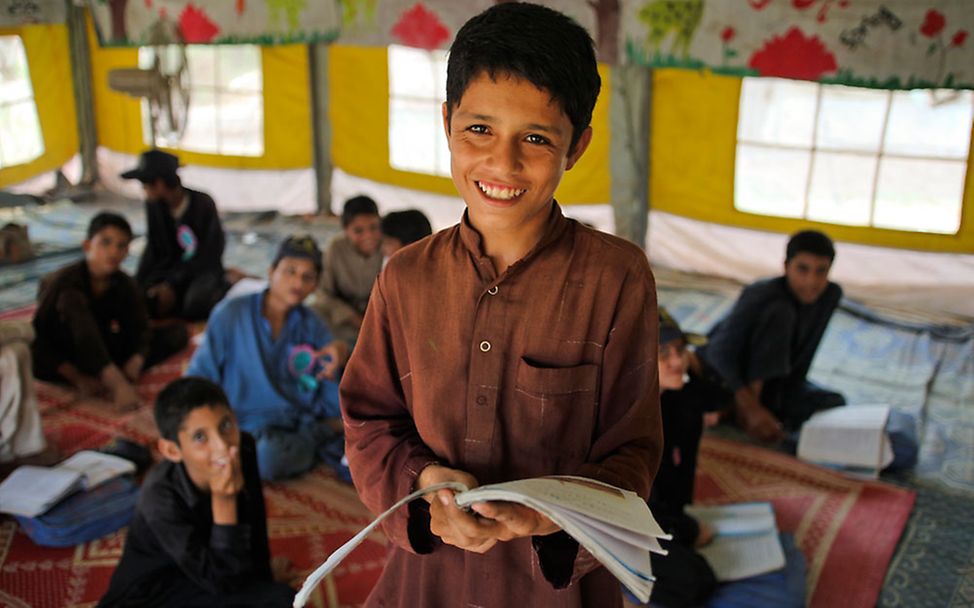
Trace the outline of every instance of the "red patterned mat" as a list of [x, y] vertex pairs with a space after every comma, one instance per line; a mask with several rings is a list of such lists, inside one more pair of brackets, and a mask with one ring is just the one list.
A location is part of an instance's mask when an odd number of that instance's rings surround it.
[[808, 563], [807, 595], [810, 607], [875, 606], [892, 555], [906, 523], [915, 500], [915, 492], [881, 482], [853, 480], [833, 471], [802, 462], [781, 453], [717, 438], [705, 437], [702, 443], [696, 485], [696, 500], [707, 503], [770, 501], [774, 504], [779, 529], [793, 534]]

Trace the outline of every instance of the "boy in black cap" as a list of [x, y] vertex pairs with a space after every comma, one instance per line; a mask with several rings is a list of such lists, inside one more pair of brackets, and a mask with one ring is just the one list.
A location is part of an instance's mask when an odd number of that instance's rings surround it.
[[311, 236], [291, 236], [282, 243], [269, 269], [269, 284], [266, 290], [226, 300], [215, 308], [207, 325], [205, 338], [191, 360], [185, 375], [202, 376], [220, 384], [226, 392], [239, 420], [240, 427], [257, 439], [257, 457], [262, 479], [279, 479], [298, 475], [308, 470], [320, 459], [331, 465], [347, 480], [347, 468], [342, 465], [343, 445], [338, 399], [337, 374], [347, 358], [348, 348], [344, 342], [333, 339], [327, 327], [302, 303], [315, 287], [321, 272], [321, 253]]
[[121, 174], [124, 179], [138, 179], [142, 184], [146, 199], [147, 244], [139, 263], [136, 276], [145, 293], [150, 314], [155, 318], [176, 316], [192, 320], [205, 319], [214, 305], [221, 299], [227, 288], [221, 259], [225, 243], [224, 235], [214, 201], [208, 194], [183, 187], [177, 173], [179, 162], [177, 156], [155, 149], [141, 153], [137, 167]]

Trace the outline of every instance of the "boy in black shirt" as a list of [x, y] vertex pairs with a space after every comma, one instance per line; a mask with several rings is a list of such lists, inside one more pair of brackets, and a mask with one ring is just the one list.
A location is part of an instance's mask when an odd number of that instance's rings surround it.
[[131, 227], [125, 218], [115, 213], [102, 212], [92, 218], [83, 247], [84, 259], [53, 272], [42, 280], [39, 288], [37, 309], [33, 321], [36, 337], [32, 347], [34, 373], [37, 378], [47, 381], [70, 383], [84, 394], [94, 394], [106, 389], [116, 407], [123, 409], [137, 404], [138, 398], [134, 387], [143, 369], [152, 366], [185, 347], [188, 339], [185, 327], [180, 325], [151, 328], [139, 288], [133, 279], [119, 268], [127, 255], [132, 235]]
[[248, 606], [261, 607], [290, 606], [295, 592], [286, 585], [272, 581], [264, 502], [258, 472], [253, 437], [241, 433], [222, 389], [206, 379], [186, 376], [171, 383], [160, 393], [155, 406], [155, 419], [161, 435], [157, 446], [165, 459], [147, 474], [121, 559], [100, 607], [119, 606]]

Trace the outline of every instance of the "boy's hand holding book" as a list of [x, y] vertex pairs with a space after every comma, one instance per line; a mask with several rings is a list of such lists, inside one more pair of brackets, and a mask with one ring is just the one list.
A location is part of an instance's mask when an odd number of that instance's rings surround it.
[[[457, 507], [454, 498], [455, 490], [441, 489], [424, 497], [430, 504], [431, 532], [446, 543], [462, 549], [478, 553], [485, 553], [499, 541], [507, 541], [521, 537], [550, 534], [559, 531], [558, 527], [549, 519], [533, 509], [515, 503], [505, 502], [488, 502], [476, 503], [468, 510]], [[429, 465], [421, 473], [417, 481], [417, 490], [445, 482], [458, 482], [471, 489], [479, 485], [474, 477], [463, 471], [437, 465]]]

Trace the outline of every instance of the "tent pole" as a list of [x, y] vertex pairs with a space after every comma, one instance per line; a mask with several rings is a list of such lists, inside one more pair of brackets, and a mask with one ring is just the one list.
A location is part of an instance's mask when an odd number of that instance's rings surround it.
[[308, 44], [310, 81], [312, 109], [313, 164], [315, 175], [317, 213], [328, 215], [334, 214], [331, 208], [331, 182], [333, 165], [330, 153], [331, 139], [331, 128], [328, 115], [329, 94], [328, 63], [328, 43], [317, 42]]
[[652, 88], [652, 71], [646, 67], [632, 63], [614, 65], [611, 76], [610, 137], [611, 195], [616, 234], [645, 249], [647, 236], [649, 201], [649, 147]]
[[78, 186], [89, 189], [98, 179], [97, 156], [97, 136], [91, 79], [92, 75], [87, 26], [84, 7], [73, 1], [68, 1], [68, 9], [69, 41], [71, 53], [72, 76], [82, 173]]

